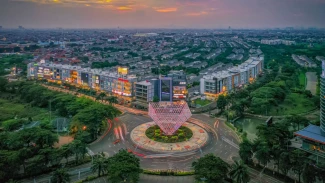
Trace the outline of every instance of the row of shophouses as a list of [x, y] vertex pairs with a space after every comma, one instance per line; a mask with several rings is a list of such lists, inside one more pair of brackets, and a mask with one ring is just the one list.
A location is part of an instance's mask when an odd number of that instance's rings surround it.
[[[154, 95], [158, 97], [160, 101], [171, 101], [184, 100], [188, 97], [186, 74], [182, 71], [171, 71], [167, 76], [141, 81], [134, 75], [129, 75], [127, 67], [119, 67], [115, 70], [108, 70], [85, 68], [80, 66], [76, 66], [41, 62], [36, 63], [29, 63], [28, 68], [27, 77], [30, 79], [44, 79], [50, 82], [54, 82], [59, 84], [64, 83], [68, 83], [84, 89], [92, 89], [99, 91], [108, 92], [125, 99], [130, 102], [136, 100], [145, 103], [153, 101]], [[237, 66], [223, 70], [204, 74], [200, 81], [200, 93], [204, 95], [209, 99], [213, 100], [217, 99], [218, 95], [233, 91], [235, 88], [239, 88], [246, 84], [253, 82], [262, 71], [264, 57], [252, 57], [243, 63]]]
[[200, 80], [200, 93], [205, 95], [209, 99], [214, 100], [219, 96], [217, 95], [228, 93], [234, 91], [234, 90], [242, 87], [247, 84], [254, 82], [259, 75], [263, 72], [264, 64], [264, 57], [262, 56], [260, 57], [250, 57], [248, 60], [237, 66], [232, 67], [225, 70], [218, 71], [214, 71], [210, 73], [206, 73]]
[[152, 101], [155, 95], [162, 101], [172, 101], [185, 99], [187, 94], [186, 84], [186, 74], [182, 71], [173, 71], [166, 76], [148, 80], [141, 81], [134, 75], [129, 75], [127, 67], [119, 67], [115, 70], [106, 70], [86, 68], [79, 66], [66, 65], [50, 63], [45, 63], [44, 61], [37, 63], [29, 63], [27, 75], [28, 79], [37, 79], [46, 80], [50, 82], [61, 84], [64, 83], [68, 83], [84, 89], [90, 89], [110, 93], [126, 100], [130, 102], [136, 100], [146, 103]]

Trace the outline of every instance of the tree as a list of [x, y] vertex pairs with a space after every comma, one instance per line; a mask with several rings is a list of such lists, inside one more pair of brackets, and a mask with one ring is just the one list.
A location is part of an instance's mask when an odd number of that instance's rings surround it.
[[119, 182], [126, 181], [133, 182], [135, 183], [139, 181], [139, 175], [142, 171], [140, 167], [140, 161], [137, 157], [123, 149], [116, 154], [108, 159], [109, 166], [107, 171], [108, 173], [108, 179], [113, 182]]
[[106, 98], [106, 93], [102, 92], [98, 95], [98, 96], [100, 100], [104, 101], [103, 100], [105, 96]]
[[205, 178], [207, 183], [210, 183], [223, 182], [224, 178], [226, 178], [229, 170], [229, 165], [221, 159], [212, 154], [208, 154], [203, 157], [197, 160], [192, 163], [192, 167], [194, 168], [195, 174], [195, 178], [198, 182], [199, 181], [203, 178]]
[[2, 125], [6, 131], [13, 131], [18, 129], [24, 125], [27, 121], [23, 119], [13, 119], [5, 121], [2, 124]]
[[239, 145], [240, 148], [239, 153], [239, 154], [241, 158], [244, 162], [245, 163], [249, 163], [247, 162], [251, 161], [253, 155], [252, 148], [253, 145], [252, 144], [249, 140], [245, 138]]
[[65, 183], [70, 181], [70, 176], [66, 169], [60, 168], [61, 169], [57, 169], [54, 173], [51, 179], [51, 182], [56, 183]]
[[221, 111], [224, 111], [225, 107], [226, 107], [227, 103], [226, 99], [224, 95], [219, 95], [217, 101], [217, 106], [220, 110], [221, 108]]
[[271, 158], [270, 154], [270, 150], [266, 142], [265, 141], [257, 140], [256, 142], [255, 140], [256, 147], [255, 156], [256, 158], [259, 162], [260, 163], [265, 166], [266, 166], [269, 161], [270, 163]]
[[8, 80], [3, 77], [0, 77], [0, 91], [3, 92], [6, 90], [6, 87], [8, 83]]
[[68, 163], [68, 160], [69, 156], [73, 155], [74, 153], [72, 148], [73, 148], [71, 144], [67, 144], [63, 145], [60, 149], [61, 149], [61, 155], [66, 159], [66, 163]]
[[158, 96], [154, 96], [153, 98], [153, 102], [159, 102], [160, 101]]
[[84, 158], [84, 154], [85, 155], [87, 151], [86, 146], [86, 144], [79, 140], [75, 140], [71, 143], [72, 149], [73, 153], [74, 151], [76, 163], [78, 163], [81, 158]]
[[78, 129], [80, 130], [84, 130], [88, 131], [91, 135], [92, 138], [89, 140], [93, 140], [96, 139], [99, 131], [102, 126], [102, 121], [108, 119], [112, 119], [116, 117], [117, 115], [121, 114], [121, 112], [112, 106], [109, 106], [98, 103], [95, 103], [83, 109], [78, 111], [78, 112], [73, 118], [74, 124], [80, 124], [74, 126], [82, 126], [82, 129]]
[[307, 162], [304, 165], [303, 171], [302, 174], [303, 182], [306, 183], [311, 183], [316, 182], [317, 178], [316, 180], [317, 174], [317, 168], [313, 165]]
[[236, 162], [232, 165], [231, 170], [229, 173], [230, 177], [236, 181], [236, 183], [247, 183], [251, 180], [250, 179], [248, 172], [248, 169], [246, 165], [245, 165], [243, 161], [234, 161]]
[[292, 164], [290, 159], [290, 155], [289, 152], [282, 152], [280, 155], [280, 160], [278, 166], [278, 167], [284, 175], [287, 175], [288, 171], [292, 168]]
[[305, 161], [306, 153], [304, 151], [297, 149], [295, 149], [295, 150], [291, 152], [290, 157], [290, 158], [292, 161], [292, 169], [297, 175], [298, 173], [299, 183], [300, 183], [301, 175], [302, 174], [305, 162], [304, 159]]
[[105, 158], [104, 155], [98, 155], [94, 160], [92, 164], [92, 167], [91, 168], [93, 172], [99, 171], [98, 172], [98, 176], [99, 178], [101, 174], [105, 174], [106, 170], [107, 172], [108, 164], [108, 159]]
[[109, 96], [107, 99], [110, 105], [117, 104], [118, 102], [117, 97], [115, 96]]

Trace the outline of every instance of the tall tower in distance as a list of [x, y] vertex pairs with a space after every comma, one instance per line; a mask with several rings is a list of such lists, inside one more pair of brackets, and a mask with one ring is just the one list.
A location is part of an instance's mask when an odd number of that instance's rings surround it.
[[232, 34], [232, 29], [230, 25], [228, 28], [230, 34]]
[[321, 133], [324, 137], [325, 135], [325, 61], [322, 61], [322, 72], [320, 80], [320, 106], [321, 110], [320, 115], [320, 127]]

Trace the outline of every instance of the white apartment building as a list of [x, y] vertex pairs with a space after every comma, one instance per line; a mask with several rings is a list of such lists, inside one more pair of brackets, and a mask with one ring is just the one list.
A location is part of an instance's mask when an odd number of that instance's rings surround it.
[[254, 82], [257, 77], [263, 70], [263, 65], [264, 57], [252, 57], [243, 63], [237, 66], [229, 68], [225, 70], [219, 71], [204, 75], [200, 80], [200, 93], [206, 95], [207, 98], [213, 100], [217, 99], [218, 95], [233, 91], [234, 89], [239, 88], [246, 84]]

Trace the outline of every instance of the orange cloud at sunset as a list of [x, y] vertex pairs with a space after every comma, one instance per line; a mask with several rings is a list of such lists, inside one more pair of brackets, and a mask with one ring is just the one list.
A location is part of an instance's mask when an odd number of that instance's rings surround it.
[[119, 6], [121, 7], [117, 7], [116, 9], [122, 11], [128, 11], [133, 9], [131, 7], [123, 6]]
[[188, 16], [199, 16], [208, 14], [208, 12], [203, 11], [201, 12], [191, 13], [185, 14]]
[[176, 12], [178, 9], [176, 8], [155, 8], [154, 7], [155, 11], [162, 13]]

